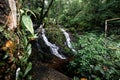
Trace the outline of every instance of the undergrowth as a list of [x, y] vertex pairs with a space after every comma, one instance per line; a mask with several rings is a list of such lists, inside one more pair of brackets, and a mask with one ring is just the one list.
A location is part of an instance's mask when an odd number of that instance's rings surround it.
[[73, 75], [81, 78], [84, 77], [88, 78], [90, 80], [118, 80], [120, 75], [120, 63], [119, 65], [120, 59], [120, 42], [115, 42], [112, 37], [110, 37], [106, 39], [105, 40], [104, 35], [100, 35], [96, 36], [98, 35], [91, 33], [87, 33], [83, 35], [77, 36], [78, 40], [77, 41], [74, 45], [75, 46], [77, 50], [77, 55], [76, 53], [75, 58], [73, 61], [72, 60], [68, 66], [69, 72], [70, 70]]

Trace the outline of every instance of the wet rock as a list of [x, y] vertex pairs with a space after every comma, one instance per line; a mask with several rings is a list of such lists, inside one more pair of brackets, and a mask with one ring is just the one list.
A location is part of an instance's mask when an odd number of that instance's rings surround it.
[[33, 80], [72, 80], [70, 78], [63, 74], [55, 70], [44, 65], [41, 65], [38, 61], [37, 63], [33, 63], [34, 67], [33, 65], [32, 74]]

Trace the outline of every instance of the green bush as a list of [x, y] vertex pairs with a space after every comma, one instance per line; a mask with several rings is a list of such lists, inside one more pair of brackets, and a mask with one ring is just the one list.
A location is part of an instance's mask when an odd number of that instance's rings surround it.
[[[119, 60], [120, 55], [120, 51], [117, 46], [119, 46], [119, 44], [115, 42], [112, 41], [112, 39], [107, 40], [103, 37], [103, 35], [98, 36], [94, 34], [90, 33], [87, 33], [83, 36], [84, 35], [78, 36], [78, 40], [75, 44], [75, 46], [77, 50], [77, 55], [76, 53], [75, 58], [73, 61], [72, 60], [68, 66], [69, 70], [69, 71], [73, 72], [74, 76], [81, 77], [86, 77], [90, 80], [118, 80], [120, 75], [120, 69], [119, 71], [120, 67], [120, 63], [119, 65], [120, 59]], [[107, 46], [103, 45], [105, 44], [105, 40], [107, 43]]]

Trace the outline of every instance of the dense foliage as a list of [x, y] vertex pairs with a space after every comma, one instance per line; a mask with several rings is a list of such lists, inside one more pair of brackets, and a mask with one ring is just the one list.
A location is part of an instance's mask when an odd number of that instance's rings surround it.
[[[59, 36], [61, 33], [58, 29], [53, 26], [54, 27], [49, 27], [49, 25], [54, 24], [58, 24], [63, 25], [67, 28], [73, 33], [79, 33], [83, 32], [88, 31], [90, 32], [91, 30], [95, 32], [96, 30], [99, 31], [103, 32], [105, 21], [105, 20], [113, 18], [116, 18], [120, 16], [119, 12], [120, 4], [119, 6], [120, 1], [118, 0], [72, 0], [74, 1], [68, 0], [63, 0], [65, 1], [58, 0], [54, 0], [50, 10], [49, 9], [49, 13], [44, 18], [44, 22], [47, 24], [46, 29], [46, 33], [48, 38], [51, 42], [55, 42], [55, 43], [63, 48], [61, 49], [68, 53], [70, 51], [65, 49], [67, 48], [63, 46], [64, 37], [63, 36]], [[110, 80], [108, 79], [114, 80], [119, 79], [120, 74], [119, 73], [119, 63], [120, 59], [119, 58], [120, 54], [119, 49], [119, 43], [118, 39], [115, 39], [115, 36], [111, 37], [107, 40], [106, 41], [103, 35], [98, 35], [102, 33], [95, 33], [91, 32], [89, 35], [89, 33], [83, 34], [79, 36], [76, 38], [77, 42], [75, 44], [76, 50], [77, 48], [77, 53], [75, 56], [75, 60], [73, 60], [70, 64], [68, 68], [73, 74], [73, 76], [82, 77], [86, 77], [91, 80], [93, 79], [100, 80]], [[31, 16], [34, 22], [38, 25], [39, 25], [39, 22], [42, 17], [47, 10], [48, 5], [44, 2], [45, 0], [37, 0], [33, 1], [29, 1], [29, 3], [27, 3], [26, 8], [28, 8], [34, 12], [37, 16], [37, 18], [36, 19]], [[110, 27], [109, 32], [110, 32], [109, 36], [116, 33], [119, 34], [119, 31], [117, 31], [119, 26], [119, 21], [115, 21], [113, 22], [109, 22], [108, 26]], [[47, 0], [45, 1], [49, 3], [52, 1], [48, 1]], [[116, 40], [118, 41], [113, 41], [113, 39]], [[113, 31], [114, 29], [115, 33]], [[119, 36], [116, 37], [119, 38]]]
[[[82, 30], [80, 31], [85, 30], [91, 30], [95, 29], [99, 30], [104, 28], [104, 26], [105, 20], [118, 17], [120, 16], [119, 11], [120, 13], [119, 7], [120, 9], [120, 4], [119, 6], [120, 1], [118, 0], [108, 0], [110, 1], [106, 0], [81, 0], [67, 1], [69, 0], [65, 1], [61, 1], [61, 2], [58, 0], [55, 1], [56, 5], [55, 7], [55, 3], [51, 10], [51, 14], [55, 14], [53, 15], [49, 15], [53, 18], [56, 19], [57, 23], [60, 24], [61, 24], [69, 28], [73, 27], [77, 29], [77, 31]], [[59, 11], [56, 14], [55, 10]], [[112, 24], [111, 26], [113, 26]]]
[[[42, 36], [37, 37], [37, 35], [41, 35], [41, 31], [40, 29], [38, 33], [37, 30], [41, 24], [46, 24], [42, 27], [45, 28], [45, 33], [49, 41], [54, 44], [60, 47], [59, 52], [63, 53], [66, 56], [71, 58], [72, 55], [73, 60], [67, 66], [66, 73], [68, 70], [67, 74], [71, 74], [74, 79], [75, 80], [81, 78], [86, 78], [90, 80], [118, 80], [120, 77], [120, 40], [119, 42], [120, 34], [120, 28], [119, 30], [120, 24], [120, 19], [113, 21], [109, 21], [107, 25], [108, 27], [106, 31], [107, 36], [105, 39], [103, 34], [105, 25], [105, 20], [116, 18], [120, 18], [120, 0], [15, 0], [17, 4], [17, 9], [18, 22], [17, 27], [14, 32], [10, 31], [7, 30], [6, 24], [9, 23], [8, 21], [0, 20], [0, 22], [3, 22], [2, 25], [0, 23], [0, 43], [0, 68], [4, 70], [0, 70], [0, 79], [1, 78], [5, 77], [6, 79], [10, 79], [9, 76], [13, 76], [17, 80], [31, 80], [32, 78], [29, 73], [32, 68], [32, 64], [29, 60], [29, 58], [32, 52], [32, 46], [31, 44], [33, 39], [37, 42], [32, 45], [38, 46], [34, 48], [38, 51], [34, 52], [40, 56], [44, 55], [41, 53], [47, 53], [47, 56], [43, 57], [42, 59], [48, 59], [52, 56], [48, 54], [49, 52], [50, 54], [50, 52], [42, 40]], [[72, 37], [75, 42], [74, 41], [74, 46], [76, 50], [76, 53], [73, 57], [73, 52], [67, 47], [65, 41], [66, 43], [65, 37], [63, 33], [58, 27], [60, 25], [64, 26], [71, 34], [70, 37]], [[1, 18], [6, 17], [6, 10], [9, 14], [9, 8], [7, 11], [6, 7], [6, 3], [2, 3], [4, 2], [3, 0], [0, 4], [0, 16]], [[1, 76], [3, 73], [7, 74], [7, 76]], [[9, 42], [10, 45], [6, 47], [6, 46]], [[5, 69], [8, 69], [5, 73]], [[78, 36], [73, 36], [73, 35], [77, 35]]]
[[120, 45], [120, 41], [119, 43], [114, 41], [112, 41], [111, 37], [108, 41], [107, 39], [107, 45], [105, 45], [106, 40], [105, 39], [103, 36], [103, 35], [98, 36], [92, 33], [86, 33], [86, 34], [79, 36], [78, 37], [77, 43], [75, 45], [77, 50], [77, 54], [75, 56], [75, 60], [74, 60], [71, 62], [70, 63], [69, 68], [72, 73], [73, 71], [73, 74], [79, 77], [86, 77], [91, 80], [115, 80], [119, 79], [120, 73], [119, 75], [120, 69], [119, 71], [120, 66], [119, 61], [120, 63], [120, 47], [119, 49]]

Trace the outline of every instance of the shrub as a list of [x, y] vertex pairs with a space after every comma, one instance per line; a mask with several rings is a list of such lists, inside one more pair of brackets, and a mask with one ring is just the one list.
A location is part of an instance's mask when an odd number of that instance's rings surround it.
[[[83, 36], [84, 35], [78, 36], [78, 40], [75, 44], [75, 46], [77, 50], [77, 55], [76, 53], [75, 58], [73, 61], [72, 60], [68, 66], [69, 70], [69, 71], [73, 72], [74, 76], [81, 77], [86, 77], [90, 80], [118, 80], [120, 75], [120, 69], [119, 71], [120, 67], [119, 63], [120, 59], [119, 58], [120, 54], [120, 50], [118, 49], [119, 47], [116, 48], [117, 45], [118, 47], [118, 43], [112, 41], [112, 39], [107, 40], [108, 44], [105, 48], [104, 41], [105, 43], [105, 37], [104, 39], [103, 35], [98, 36], [94, 34], [90, 33], [87, 33]], [[112, 47], [114, 46], [115, 48]], [[111, 45], [111, 49], [110, 47]]]

